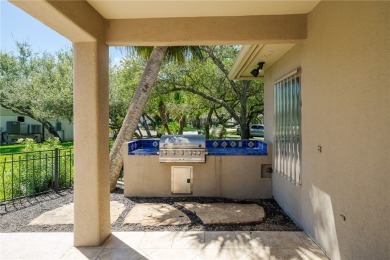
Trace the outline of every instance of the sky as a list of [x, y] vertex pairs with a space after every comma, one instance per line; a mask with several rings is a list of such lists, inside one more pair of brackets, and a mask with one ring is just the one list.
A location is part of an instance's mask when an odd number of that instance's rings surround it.
[[[67, 39], [58, 33], [37, 20], [14, 5], [4, 0], [0, 0], [0, 27], [1, 31], [0, 40], [0, 51], [5, 52], [16, 51], [15, 44], [15, 40], [20, 42], [25, 41], [31, 45], [33, 51], [41, 53], [39, 52], [47, 51], [53, 53], [59, 50], [72, 47], [72, 43]], [[110, 47], [110, 58], [113, 63], [118, 63], [122, 55], [119, 50], [113, 47]]]

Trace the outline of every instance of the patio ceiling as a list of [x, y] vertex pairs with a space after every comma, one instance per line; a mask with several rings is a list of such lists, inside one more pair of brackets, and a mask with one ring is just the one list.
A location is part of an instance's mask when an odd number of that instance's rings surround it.
[[196, 1], [192, 0], [168, 1], [162, 0], [146, 0], [144, 1], [130, 0], [104, 1], [90, 0], [86, 1], [106, 19], [127, 19], [150, 18], [164, 18], [187, 17], [204, 17], [227, 16], [242, 16], [265, 15], [305, 14], [309, 13], [321, 0], [308, 0], [304, 1], [288, 0], [278, 0], [274, 1], [266, 0], [235, 1], [213, 0], [209, 1], [201, 0]]
[[306, 38], [306, 16], [321, 0], [307, 0], [303, 1], [289, 0], [279, 0], [271, 1], [267, 0], [233, 1], [214, 0], [208, 1], [200, 0], [196, 1], [186, 0], [175, 1], [157, 0], [146, 0], [142, 1], [128, 0], [115, 0], [54, 1], [42, 0], [33, 1], [19, 0], [10, 0], [15, 4], [47, 25], [74, 42], [88, 42], [99, 39], [112, 46], [141, 45], [149, 46], [162, 45], [170, 46], [181, 45], [245, 44], [242, 49], [230, 74], [231, 79], [255, 79], [249, 72], [257, 67], [257, 63], [261, 61], [265, 62], [264, 68], [259, 77], [263, 75], [265, 70], [270, 66], [296, 43]]
[[[229, 78], [232, 79], [246, 80], [257, 79], [264, 77], [264, 72], [276, 61], [282, 56], [290, 49], [295, 45], [293, 44], [262, 44], [260, 45], [244, 45], [240, 51], [230, 72], [229, 73]], [[261, 71], [258, 77], [253, 77], [250, 73], [253, 69], [257, 68], [257, 64], [260, 62], [265, 62]]]
[[[187, 0], [175, 1], [153, 0], [141, 1], [131, 0], [105, 1], [87, 0], [87, 2], [105, 18], [109, 20], [171, 18], [198, 17], [248, 16], [285, 15], [308, 14], [321, 0], [313, 0], [299, 1], [293, 0], [285, 1], [281, 0], [277, 1], [262, 0], [242, 1], [227, 1], [219, 0], [205, 1], [201, 0], [195, 1]], [[237, 59], [234, 66], [229, 75], [233, 79], [255, 79], [249, 72], [257, 67], [257, 63], [261, 61], [265, 62], [264, 67], [259, 76], [260, 78], [264, 75], [264, 71], [292, 47], [294, 43], [287, 43], [283, 44], [244, 45]], [[256, 31], [256, 24], [252, 29]]]
[[285, 44], [296, 43], [307, 38], [307, 14], [320, 2], [319, 0], [297, 1], [293, 0], [285, 1], [224, 1], [220, 0], [202, 1], [190, 1], [186, 0], [178, 1], [166, 1], [162, 0], [146, 1], [119, 0], [115, 1], [99, 1], [95, 0], [63, 1], [37, 0], [33, 1], [19, 0], [9, 0], [13, 3], [70, 40], [74, 43], [96, 41], [102, 41], [111, 46], [154, 46], [159, 45], [170, 46], [185, 45], [244, 44], [248, 45], [265, 44]]

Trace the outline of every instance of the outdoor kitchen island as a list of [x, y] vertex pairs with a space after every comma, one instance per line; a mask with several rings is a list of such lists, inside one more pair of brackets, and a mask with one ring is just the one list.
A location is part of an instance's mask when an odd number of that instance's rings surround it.
[[170, 136], [166, 135], [160, 139], [144, 140], [138, 140], [127, 143], [123, 145], [124, 161], [124, 196], [129, 197], [156, 197], [189, 196], [219, 197], [237, 199], [263, 199], [272, 197], [272, 175], [270, 171], [272, 167], [271, 151], [267, 144], [257, 140], [204, 140], [204, 136], [194, 135]]

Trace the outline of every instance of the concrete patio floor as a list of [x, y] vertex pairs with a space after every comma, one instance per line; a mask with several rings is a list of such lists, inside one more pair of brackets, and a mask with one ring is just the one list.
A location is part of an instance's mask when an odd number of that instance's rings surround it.
[[186, 232], [113, 232], [112, 236], [100, 247], [73, 247], [73, 233], [0, 233], [0, 259], [96, 259], [100, 260], [109, 259], [211, 259], [221, 259], [225, 260], [232, 259], [265, 259], [269, 260], [284, 259], [328, 259], [317, 245], [303, 232], [281, 232], [255, 231], [249, 232], [238, 231], [232, 232], [194, 231]]

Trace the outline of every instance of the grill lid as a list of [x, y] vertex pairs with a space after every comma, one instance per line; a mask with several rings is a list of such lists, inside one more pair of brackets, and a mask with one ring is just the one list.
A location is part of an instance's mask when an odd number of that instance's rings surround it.
[[205, 136], [203, 135], [165, 135], [161, 136], [160, 141], [159, 148], [162, 149], [205, 149]]

